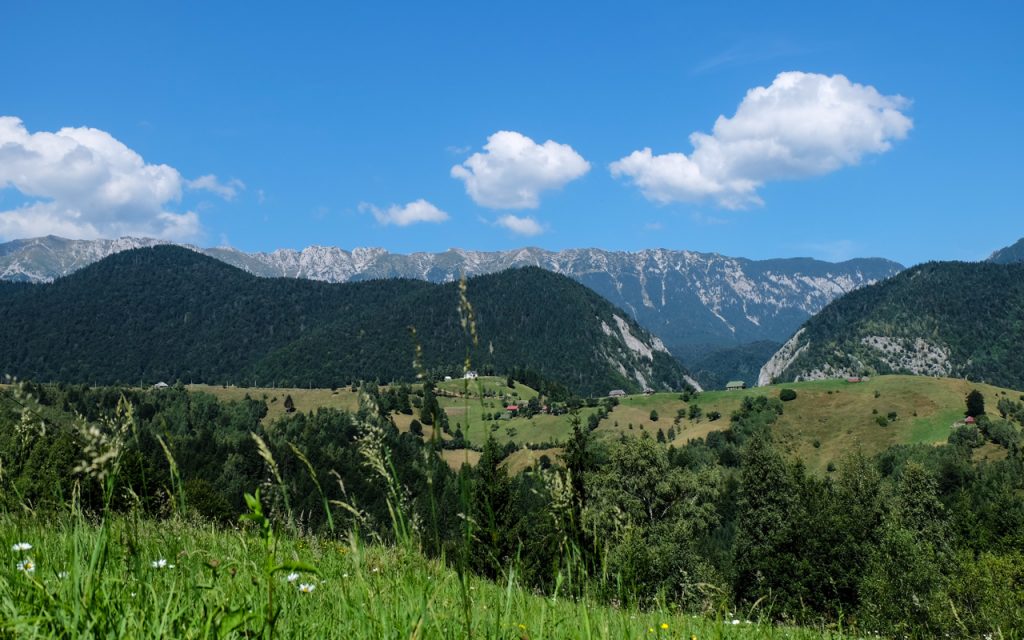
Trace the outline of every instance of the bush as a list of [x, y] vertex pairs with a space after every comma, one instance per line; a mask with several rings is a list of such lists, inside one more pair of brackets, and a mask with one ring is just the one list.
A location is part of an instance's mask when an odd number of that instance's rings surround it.
[[796, 399], [797, 395], [796, 391], [789, 388], [785, 388], [780, 391], [779, 396], [780, 400], [787, 402]]
[[876, 417], [876, 421], [879, 426], [883, 427], [888, 426], [889, 422], [887, 418], [884, 416], [880, 415]]
[[654, 422], [658, 421], [659, 417], [658, 413], [656, 410], [652, 409], [650, 412], [649, 417], [652, 422]]
[[961, 446], [969, 448], [981, 447], [984, 443], [984, 437], [976, 427], [968, 425], [961, 425], [953, 430], [948, 439], [949, 444], [955, 446]]

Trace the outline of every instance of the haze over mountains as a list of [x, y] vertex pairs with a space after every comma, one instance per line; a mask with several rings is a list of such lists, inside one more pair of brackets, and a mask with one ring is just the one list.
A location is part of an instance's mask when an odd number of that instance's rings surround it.
[[[658, 249], [630, 252], [581, 249], [550, 251], [534, 248], [494, 252], [454, 249], [441, 253], [394, 254], [375, 248], [346, 250], [334, 247], [312, 246], [300, 251], [284, 249], [268, 253], [246, 253], [230, 248], [195, 249], [258, 276], [300, 278], [330, 282], [343, 282], [396, 277], [449, 283], [463, 274], [474, 276], [520, 266], [535, 266], [576, 279], [631, 315], [640, 324], [660, 337], [674, 354], [686, 358], [704, 353], [710, 348], [736, 346], [758, 341], [784, 342], [809, 317], [840, 295], [899, 272], [904, 267], [886, 259], [871, 258], [832, 263], [806, 258], [751, 260], [699, 252]], [[160, 240], [131, 238], [88, 241], [47, 237], [0, 243], [0, 278], [13, 281], [47, 282], [121, 250], [164, 244]]]
[[400, 279], [330, 284], [302, 279], [260, 278], [202, 254], [172, 245], [122, 251], [50, 284], [0, 283], [0, 373], [41, 381], [151, 384], [159, 380], [231, 383], [258, 381], [279, 386], [336, 386], [358, 380], [413, 381], [417, 376], [414, 359], [434, 376], [461, 375], [467, 358], [473, 367], [505, 375], [517, 370], [530, 371], [580, 394], [604, 394], [615, 387], [637, 392], [645, 388], [682, 389], [690, 383], [682, 367], [657, 339], [600, 296], [569, 278], [537, 268], [517, 269], [471, 278], [466, 291], [473, 308], [479, 341], [472, 345], [460, 322], [458, 285]]

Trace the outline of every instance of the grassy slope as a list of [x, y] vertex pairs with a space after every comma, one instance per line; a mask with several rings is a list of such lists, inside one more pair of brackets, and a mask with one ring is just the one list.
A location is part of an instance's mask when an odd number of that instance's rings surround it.
[[[1022, 392], [954, 379], [913, 376], [879, 376], [863, 383], [851, 384], [841, 380], [810, 381], [736, 391], [707, 391], [691, 400], [701, 407], [704, 415], [717, 410], [723, 417], [718, 421], [682, 419], [674, 443], [680, 445], [693, 438], [704, 437], [709, 431], [728, 429], [728, 418], [746, 395], [776, 395], [784, 386], [797, 390], [798, 398], [785, 404], [785, 412], [778, 422], [778, 435], [814, 470], [823, 471], [829, 463], [857, 446], [870, 455], [896, 444], [946, 442], [952, 424], [963, 417], [965, 394], [977, 387], [985, 396], [991, 413], [1002, 394], [1017, 401]], [[508, 402], [528, 401], [537, 392], [519, 383], [513, 390], [506, 387], [504, 378], [483, 378], [465, 385], [462, 379], [439, 383], [438, 388], [459, 396], [438, 398], [449, 417], [453, 429], [460, 424], [467, 439], [481, 445], [491, 433], [492, 421], [482, 422], [481, 413], [498, 411]], [[598, 437], [616, 437], [621, 434], [638, 435], [645, 431], [653, 435], [660, 428], [667, 432], [678, 410], [688, 408], [677, 393], [660, 393], [649, 396], [637, 395], [625, 397], [595, 432]], [[359, 405], [357, 395], [342, 387], [337, 392], [321, 389], [250, 389], [195, 386], [189, 388], [209, 392], [222, 399], [237, 399], [244, 396], [278, 398], [278, 402], [269, 404], [268, 421], [282, 415], [284, 395], [291, 394], [298, 411], [309, 411], [321, 406], [354, 409]], [[499, 428], [492, 433], [501, 444], [511, 439], [519, 443], [565, 440], [571, 429], [568, 416], [537, 415], [529, 419], [498, 420]], [[899, 418], [885, 427], [877, 425], [876, 415], [884, 415], [895, 410]], [[542, 452], [515, 460], [514, 469], [525, 467]], [[407, 429], [411, 416], [395, 415], [399, 429]], [[506, 395], [505, 401], [498, 397], [480, 398], [487, 390]], [[649, 420], [652, 408], [660, 414], [657, 423]], [[593, 409], [583, 409], [580, 416], [584, 423]], [[430, 427], [424, 427], [425, 437], [430, 437]], [[999, 456], [998, 450], [985, 455]]]
[[340, 387], [335, 391], [328, 389], [280, 388], [264, 388], [260, 387], [246, 388], [231, 386], [223, 386], [195, 384], [188, 386], [189, 391], [209, 393], [221, 401], [235, 401], [243, 399], [247, 395], [255, 400], [263, 399], [267, 403], [268, 413], [263, 422], [268, 424], [285, 415], [284, 400], [290, 394], [297, 412], [315, 411], [318, 407], [326, 407], [354, 411], [359, 408], [358, 394], [353, 392], [347, 387]]
[[[223, 607], [254, 611], [257, 617], [242, 628], [260, 629], [268, 584], [273, 584], [275, 602], [281, 607], [275, 635], [282, 638], [640, 638], [823, 638], [818, 631], [732, 623], [728, 619], [684, 616], [661, 610], [642, 612], [534, 595], [511, 580], [496, 584], [470, 577], [464, 584], [456, 573], [408, 549], [313, 539], [279, 539], [275, 561], [302, 561], [315, 567], [319, 575], [304, 574], [294, 583], [287, 583], [285, 570], [267, 579], [259, 567], [262, 562], [261, 541], [252, 535], [175, 521], [155, 522], [122, 517], [109, 521], [106, 530], [68, 517], [56, 523], [0, 515], [0, 637], [42, 637], [90, 635], [133, 638], [202, 637], [207, 614]], [[30, 542], [37, 569], [29, 576], [14, 568], [21, 555], [10, 550], [15, 542]], [[154, 569], [151, 562], [164, 557], [174, 568]], [[316, 585], [312, 593], [300, 593], [295, 586], [303, 582]], [[96, 552], [105, 562], [90, 569], [90, 557]]]
[[[823, 470], [829, 462], [858, 447], [868, 454], [877, 453], [894, 444], [941, 443], [947, 440], [952, 424], [963, 418], [964, 398], [969, 391], [976, 388], [985, 395], [990, 413], [1002, 393], [1017, 401], [1021, 392], [954, 379], [942, 379], [914, 376], [880, 376], [863, 383], [852, 384], [841, 380], [814, 381], [736, 391], [714, 391], [702, 393], [695, 401], [705, 414], [716, 409], [724, 417], [717, 422], [684, 420], [675, 441], [680, 444], [691, 438], [702, 437], [712, 430], [727, 428], [729, 415], [738, 408], [745, 395], [767, 395], [777, 397], [779, 390], [786, 387], [797, 390], [798, 398], [785, 404], [784, 415], [778, 420], [777, 433], [813, 470]], [[620, 423], [619, 432], [628, 421], [645, 425], [646, 430], [668, 429], [677, 408], [684, 406], [676, 394], [656, 394], [650, 397], [638, 396], [629, 397], [610, 415]], [[893, 410], [899, 417], [884, 428], [876, 423], [877, 415], [886, 415]], [[658, 409], [660, 420], [654, 425], [649, 419], [650, 408]], [[600, 431], [606, 428], [603, 422]]]

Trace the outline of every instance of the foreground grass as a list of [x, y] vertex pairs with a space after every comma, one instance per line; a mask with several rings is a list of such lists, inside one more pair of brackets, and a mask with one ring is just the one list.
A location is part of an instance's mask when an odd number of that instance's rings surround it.
[[[703, 619], [662, 610], [642, 612], [531, 594], [517, 584], [514, 574], [498, 585], [475, 578], [461, 579], [456, 573], [410, 549], [310, 538], [278, 538], [272, 561], [307, 563], [316, 572], [287, 569], [268, 575], [262, 540], [256, 535], [174, 520], [159, 522], [126, 516], [91, 525], [71, 516], [55, 521], [0, 515], [0, 638], [82, 637], [141, 638], [258, 637], [268, 636], [272, 619], [275, 636], [289, 638], [706, 638], [839, 638], [841, 633], [740, 623], [725, 615]], [[16, 566], [30, 557], [34, 561], [30, 574]], [[30, 543], [32, 550], [14, 551], [15, 543]]]

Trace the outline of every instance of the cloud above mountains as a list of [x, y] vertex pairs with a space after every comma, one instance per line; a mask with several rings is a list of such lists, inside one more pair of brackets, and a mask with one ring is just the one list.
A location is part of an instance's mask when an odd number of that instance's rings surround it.
[[382, 225], [408, 226], [412, 224], [424, 222], [435, 223], [443, 222], [449, 220], [449, 215], [424, 199], [419, 199], [403, 206], [397, 205], [392, 205], [385, 210], [368, 203], [361, 203], [359, 207], [360, 211], [368, 211], [372, 213], [377, 221]]
[[198, 215], [190, 210], [182, 213], [170, 211], [167, 205], [180, 201], [183, 188], [206, 190], [230, 201], [245, 186], [238, 180], [221, 183], [214, 174], [186, 181], [177, 170], [165, 164], [149, 164], [137, 153], [104, 131], [86, 127], [66, 127], [54, 132], [29, 132], [19, 117], [0, 116], [0, 190], [14, 188], [27, 200], [21, 206], [0, 212], [0, 238], [29, 237], [50, 234], [86, 239], [138, 235], [174, 240], [196, 239], [202, 233]]
[[540, 145], [523, 134], [513, 131], [499, 131], [489, 136], [483, 152], [475, 153], [462, 163], [451, 168], [451, 176], [464, 182], [467, 194], [479, 205], [493, 209], [534, 209], [539, 206], [541, 192], [558, 189], [586, 174], [590, 169], [590, 164], [570, 146], [549, 140]]
[[769, 181], [798, 179], [821, 175], [859, 163], [864, 156], [889, 151], [894, 141], [904, 140], [914, 123], [903, 113], [911, 103], [901, 96], [885, 96], [871, 86], [852, 83], [843, 75], [830, 76], [800, 72], [780, 72], [770, 86], [750, 89], [732, 117], [719, 116], [710, 134], [695, 132], [689, 137], [694, 150], [688, 155], [678, 152], [655, 155], [648, 146], [610, 164], [611, 175], [630, 180], [648, 199], [661, 204], [710, 200], [725, 208], [738, 209], [764, 203], [756, 191]]
[[528, 216], [522, 217], [509, 214], [500, 217], [496, 220], [495, 224], [508, 230], [518, 235], [529, 236], [535, 236], [544, 232], [544, 227], [533, 218]]

